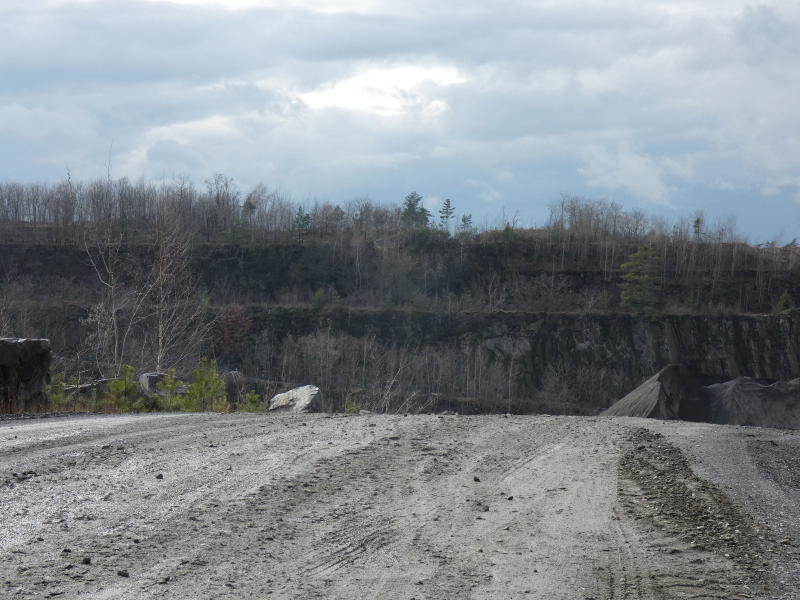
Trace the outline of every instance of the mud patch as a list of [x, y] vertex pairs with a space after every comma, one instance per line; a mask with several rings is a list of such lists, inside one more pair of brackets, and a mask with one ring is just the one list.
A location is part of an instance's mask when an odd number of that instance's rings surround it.
[[[684, 455], [661, 435], [644, 429], [636, 429], [630, 435], [628, 448], [621, 457], [619, 464], [620, 499], [624, 510], [646, 528], [652, 528], [651, 546], [665, 556], [664, 568], [655, 570], [653, 577], [662, 598], [676, 598], [707, 597], [746, 598], [768, 590], [767, 565], [764, 556], [767, 546], [767, 536], [746, 513], [741, 510], [719, 489], [695, 475]], [[682, 561], [670, 560], [676, 555], [682, 555]]]

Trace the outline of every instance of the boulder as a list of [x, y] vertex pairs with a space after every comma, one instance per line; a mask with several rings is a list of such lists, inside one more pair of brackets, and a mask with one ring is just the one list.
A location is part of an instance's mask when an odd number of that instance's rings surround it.
[[49, 371], [52, 358], [49, 340], [41, 339], [0, 338], [0, 413], [35, 412], [46, 410], [48, 403], [46, 387], [49, 382]]
[[300, 413], [319, 412], [321, 409], [321, 401], [322, 399], [319, 387], [311, 385], [305, 385], [274, 396], [270, 401], [269, 406], [269, 411]]
[[151, 396], [159, 393], [158, 384], [166, 378], [166, 373], [158, 372], [148, 372], [140, 375], [139, 379], [139, 383], [142, 390], [146, 395]]

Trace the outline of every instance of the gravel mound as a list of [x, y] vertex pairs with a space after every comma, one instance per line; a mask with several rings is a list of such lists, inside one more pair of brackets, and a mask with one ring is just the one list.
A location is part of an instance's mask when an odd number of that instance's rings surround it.
[[800, 379], [766, 384], [748, 377], [739, 377], [727, 382], [703, 386], [698, 379], [682, 365], [669, 365], [606, 410], [603, 415], [651, 418], [666, 420], [680, 420], [721, 424], [796, 429], [800, 428]]

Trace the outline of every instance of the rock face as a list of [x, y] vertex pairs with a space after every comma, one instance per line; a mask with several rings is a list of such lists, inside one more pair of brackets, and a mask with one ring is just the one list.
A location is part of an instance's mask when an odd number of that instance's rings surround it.
[[[404, 346], [450, 351], [455, 359], [468, 363], [483, 356], [491, 366], [503, 371], [503, 378], [508, 381], [509, 372], [519, 398], [531, 397], [544, 386], [550, 372], [562, 373], [566, 382], [578, 384], [578, 378], [595, 383], [590, 395], [594, 404], [583, 407], [587, 413], [600, 411], [669, 364], [683, 364], [693, 373], [700, 373], [716, 381], [725, 381], [741, 376], [772, 380], [789, 380], [800, 377], [800, 311], [775, 315], [661, 315], [644, 317], [628, 314], [584, 314], [508, 312], [443, 313], [396, 310], [357, 310], [340, 306], [324, 310], [324, 324], [331, 332], [361, 338], [372, 334], [383, 349]], [[293, 336], [313, 335], [320, 327], [320, 313], [312, 309], [289, 307], [252, 307], [249, 314], [254, 322], [253, 337], [267, 331], [278, 341]]]
[[300, 413], [319, 412], [321, 409], [321, 395], [318, 387], [311, 385], [307, 385], [276, 395], [270, 400], [269, 407], [269, 411]]
[[780, 428], [800, 428], [800, 379], [764, 384], [752, 378], [741, 377], [722, 383], [703, 386], [684, 365], [669, 365], [613, 405], [602, 414], [609, 416], [623, 416], [708, 422], [718, 424], [745, 425]]
[[49, 371], [51, 360], [50, 342], [45, 339], [32, 339], [0, 338], [0, 413], [34, 412], [46, 410], [48, 401], [45, 387], [49, 382]]

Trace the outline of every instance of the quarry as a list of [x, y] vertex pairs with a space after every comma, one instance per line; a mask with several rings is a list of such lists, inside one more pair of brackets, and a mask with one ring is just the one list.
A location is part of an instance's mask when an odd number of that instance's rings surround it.
[[[800, 409], [800, 255], [795, 244], [749, 246], [726, 229], [706, 230], [701, 219], [669, 227], [609, 203], [563, 198], [545, 227], [453, 231], [410, 209], [361, 203], [305, 209], [263, 198], [247, 220], [235, 193], [226, 200], [195, 190], [110, 180], [82, 187], [1, 187], [0, 200], [58, 206], [73, 198], [82, 207], [73, 223], [0, 220], [5, 237], [0, 251], [0, 476], [0, 595], [4, 598], [330, 598], [475, 599], [540, 598], [572, 600], [795, 599], [800, 588]], [[119, 217], [103, 219], [91, 211], [104, 205]], [[126, 211], [135, 198], [143, 211]]]

